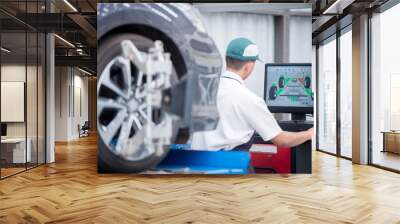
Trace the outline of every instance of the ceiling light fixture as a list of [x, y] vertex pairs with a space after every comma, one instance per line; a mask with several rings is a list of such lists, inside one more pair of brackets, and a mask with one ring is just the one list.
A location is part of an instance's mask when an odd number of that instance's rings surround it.
[[6, 48], [2, 47], [0, 48], [2, 52], [3, 51], [7, 53], [10, 53], [12, 51]]
[[89, 72], [85, 70], [78, 67], [78, 71], [79, 70], [84, 73], [90, 76], [91, 76], [93, 75]]
[[354, 0], [337, 0], [327, 8], [322, 14], [326, 15], [327, 14], [342, 14], [344, 9], [354, 2]]
[[75, 48], [75, 45], [74, 45], [70, 42], [60, 36], [56, 34], [53, 35], [68, 45], [73, 48]]
[[74, 12], [78, 12], [78, 10], [67, 0], [63, 0], [65, 4], [67, 4]]
[[83, 49], [79, 48], [77, 48], [76, 51], [78, 55], [84, 55], [84, 53]]
[[341, 0], [337, 0], [325, 10], [324, 11], [322, 14], [327, 14], [333, 9], [334, 9]]

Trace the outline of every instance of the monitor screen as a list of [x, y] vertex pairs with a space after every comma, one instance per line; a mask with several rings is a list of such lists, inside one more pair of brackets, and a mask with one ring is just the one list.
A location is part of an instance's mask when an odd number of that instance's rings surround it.
[[288, 113], [311, 114], [313, 113], [314, 97], [311, 81], [312, 81], [312, 69], [311, 64], [266, 64], [265, 69], [265, 82], [264, 97], [270, 111], [274, 113]]

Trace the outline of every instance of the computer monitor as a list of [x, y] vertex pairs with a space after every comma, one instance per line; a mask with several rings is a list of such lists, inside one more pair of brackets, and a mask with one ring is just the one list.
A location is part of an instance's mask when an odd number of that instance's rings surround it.
[[7, 136], [7, 124], [5, 123], [1, 123], [1, 134], [2, 138], [3, 136]]
[[264, 98], [270, 111], [273, 113], [290, 113], [297, 115], [313, 114], [314, 96], [311, 83], [312, 77], [312, 68], [310, 63], [298, 64], [291, 63], [285, 64], [274, 64], [265, 64], [265, 81]]

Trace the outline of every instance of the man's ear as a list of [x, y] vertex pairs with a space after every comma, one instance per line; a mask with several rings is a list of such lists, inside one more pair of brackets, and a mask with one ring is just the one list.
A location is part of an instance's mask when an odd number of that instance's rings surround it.
[[243, 68], [243, 72], [245, 75], [244, 79], [245, 79], [250, 75], [252, 66], [251, 63], [247, 62], [244, 66]]
[[252, 64], [251, 62], [249, 67], [251, 68], [249, 68], [250, 72], [249, 70], [250, 74], [254, 69], [255, 67], [255, 61], [252, 61]]
[[247, 74], [251, 69], [252, 66], [251, 63], [247, 62], [245, 65], [245, 70]]

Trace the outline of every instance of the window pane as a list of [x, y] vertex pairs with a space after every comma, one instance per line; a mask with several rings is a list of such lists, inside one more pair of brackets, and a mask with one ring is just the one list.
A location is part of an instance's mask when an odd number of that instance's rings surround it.
[[45, 151], [44, 146], [45, 112], [44, 108], [45, 92], [45, 77], [44, 73], [45, 55], [45, 36], [37, 30], [10, 16], [12, 14], [25, 19], [38, 19], [32, 14], [44, 12], [45, 0], [26, 1], [24, 0], [17, 0], [15, 1], [0, 1], [0, 7], [7, 8], [8, 13], [0, 12], [0, 16], [2, 20], [0, 23], [0, 35], [1, 55], [0, 61], [1, 71], [1, 104], [2, 140], [0, 146], [0, 158], [1, 178], [8, 176], [35, 166], [39, 163], [43, 163]]
[[319, 47], [318, 68], [318, 109], [319, 107], [318, 114], [319, 123], [318, 132], [318, 145], [319, 149], [327, 152], [336, 153], [336, 41], [334, 40], [326, 44]]
[[341, 68], [340, 76], [340, 108], [341, 130], [341, 155], [347, 157], [352, 158], [352, 32], [350, 31], [340, 36], [340, 70]]
[[2, 125], [1, 154], [1, 172], [2, 178], [25, 170], [26, 161], [30, 162], [30, 141], [26, 141], [25, 99], [26, 83], [26, 32], [21, 32], [13, 33], [9, 32], [5, 33], [1, 33], [1, 48], [7, 50], [1, 50], [1, 121]]
[[[400, 133], [391, 133], [391, 131], [400, 131], [400, 112], [399, 108], [400, 84], [400, 72], [398, 52], [400, 52], [400, 30], [396, 28], [400, 19], [400, 4], [380, 14], [375, 15], [372, 19], [372, 78], [371, 82], [372, 90], [372, 97], [371, 101], [372, 107], [372, 127], [372, 163], [393, 169], [400, 170]], [[388, 132], [385, 136], [382, 132]]]

